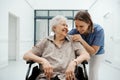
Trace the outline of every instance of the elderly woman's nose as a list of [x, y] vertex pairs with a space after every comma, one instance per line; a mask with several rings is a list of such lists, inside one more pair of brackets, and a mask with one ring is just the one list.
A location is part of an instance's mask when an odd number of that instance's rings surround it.
[[68, 29], [68, 26], [63, 27], [66, 29]]
[[66, 24], [63, 26], [66, 28], [68, 28], [68, 25]]
[[68, 24], [66, 24], [66, 27], [68, 27]]

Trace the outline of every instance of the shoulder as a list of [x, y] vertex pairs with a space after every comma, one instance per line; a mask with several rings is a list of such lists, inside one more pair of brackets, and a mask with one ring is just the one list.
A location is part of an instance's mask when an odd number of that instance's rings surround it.
[[42, 44], [43, 45], [49, 41], [50, 36], [43, 38], [38, 41], [36, 45], [41, 45]]
[[67, 35], [67, 39], [75, 46], [81, 46], [81, 43], [77, 41], [73, 41], [72, 39], [72, 35]]
[[95, 33], [99, 32], [103, 32], [104, 30], [102, 26], [98, 24], [94, 23], [94, 31]]
[[72, 39], [72, 35], [67, 34], [69, 35], [66, 36], [67, 40], [68, 40], [72, 43], [74, 44], [75, 43], [79, 43], [77, 41], [73, 41]]

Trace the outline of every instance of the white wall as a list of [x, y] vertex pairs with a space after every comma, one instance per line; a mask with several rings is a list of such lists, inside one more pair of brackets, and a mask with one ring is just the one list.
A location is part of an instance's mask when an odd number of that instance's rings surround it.
[[9, 13], [11, 13], [19, 18], [19, 39], [18, 37], [19, 41], [19, 53], [15, 53], [20, 55], [19, 56], [18, 58], [20, 58], [18, 59], [22, 58], [22, 56], [26, 50], [30, 48], [33, 44], [34, 34], [33, 30], [34, 32], [34, 10], [27, 4], [25, 0], [0, 0], [0, 68], [7, 65], [8, 63], [8, 25], [9, 27], [8, 23]]
[[30, 3], [30, 5], [31, 3], [35, 10], [36, 9], [68, 9], [66, 10], [71, 9], [88, 9], [91, 5], [92, 4], [93, 4], [95, 0], [26, 0]]
[[91, 14], [94, 21], [94, 22], [98, 23], [103, 26], [103, 27], [105, 31], [105, 59], [107, 63], [111, 64], [111, 65], [120, 69], [120, 48], [119, 50], [120, 44], [120, 21], [119, 23], [120, 19], [120, 15], [119, 17], [120, 12], [119, 7], [120, 9], [120, 0], [97, 0], [96, 4], [89, 10], [90, 14]]

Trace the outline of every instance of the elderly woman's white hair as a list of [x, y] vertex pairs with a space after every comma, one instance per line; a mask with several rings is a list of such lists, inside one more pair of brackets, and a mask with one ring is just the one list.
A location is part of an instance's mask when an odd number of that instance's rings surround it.
[[59, 24], [60, 24], [61, 21], [65, 21], [67, 24], [67, 18], [61, 15], [56, 15], [58, 16], [53, 17], [50, 23], [50, 25], [52, 29], [53, 33], [54, 32], [53, 28]]

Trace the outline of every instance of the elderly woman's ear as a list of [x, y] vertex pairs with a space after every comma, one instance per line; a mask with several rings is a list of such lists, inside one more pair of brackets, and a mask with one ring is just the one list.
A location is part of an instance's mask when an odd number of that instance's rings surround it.
[[55, 32], [56, 27], [54, 25], [52, 28], [53, 33], [54, 32]]

